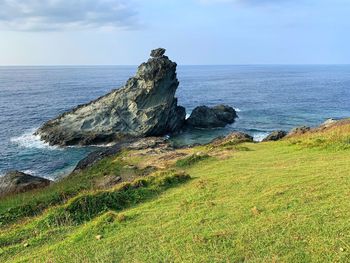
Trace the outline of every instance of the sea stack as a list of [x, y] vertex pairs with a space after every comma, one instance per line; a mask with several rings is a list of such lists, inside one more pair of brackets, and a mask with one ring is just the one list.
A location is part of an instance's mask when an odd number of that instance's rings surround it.
[[177, 105], [177, 98], [174, 97], [179, 84], [176, 73], [177, 64], [164, 55], [165, 49], [160, 48], [152, 50], [150, 59], [139, 66], [136, 75], [128, 80], [122, 88], [114, 90], [107, 94], [89, 103], [77, 107], [68, 112], [64, 113], [56, 118], [45, 123], [36, 133], [43, 140], [47, 142], [51, 145], [67, 146], [72, 145], [88, 145], [115, 142], [137, 137], [158, 136], [178, 132], [184, 124], [186, 115], [185, 108]]
[[203, 106], [199, 106], [195, 108], [192, 112], [190, 116], [186, 121], [187, 126], [195, 128], [212, 128], [225, 127], [226, 125], [234, 123], [235, 119], [238, 118], [237, 114], [234, 108], [227, 105], [218, 105], [213, 107]]

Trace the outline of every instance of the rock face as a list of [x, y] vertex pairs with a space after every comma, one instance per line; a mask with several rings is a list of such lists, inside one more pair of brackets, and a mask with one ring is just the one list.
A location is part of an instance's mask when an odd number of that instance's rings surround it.
[[81, 105], [71, 110], [44, 124], [36, 133], [45, 141], [52, 145], [58, 145], [62, 146], [73, 145], [86, 145], [106, 143], [114, 141], [121, 141], [130, 138], [152, 136], [158, 136], [176, 132], [180, 130], [184, 123], [186, 113], [184, 108], [177, 105], [177, 100], [174, 96], [179, 84], [176, 73], [176, 69], [177, 65], [164, 55], [166, 49], [156, 49], [151, 52], [152, 57], [146, 63], [142, 63], [138, 68], [136, 75], [128, 80], [125, 86], [95, 100], [87, 104]]
[[213, 140], [210, 144], [214, 146], [219, 146], [234, 145], [246, 142], [254, 142], [254, 138], [248, 134], [241, 132], [233, 132], [227, 135], [228, 136], [218, 138]]
[[307, 126], [300, 126], [302, 127], [297, 127], [292, 129], [287, 135], [288, 137], [297, 135], [301, 135], [306, 133], [312, 130], [311, 129], [311, 128]]
[[73, 172], [78, 172], [90, 167], [99, 161], [106, 157], [118, 154], [124, 149], [134, 150], [138, 150], [156, 148], [164, 148], [171, 149], [172, 147], [168, 143], [166, 139], [159, 137], [149, 137], [147, 138], [133, 139], [128, 141], [124, 141], [116, 144], [106, 149], [102, 149], [91, 153], [86, 157], [79, 161], [75, 168]]
[[166, 50], [163, 48], [160, 48], [152, 50], [150, 56], [154, 58], [156, 58], [164, 56]]
[[186, 124], [191, 127], [198, 128], [210, 128], [223, 127], [234, 122], [237, 117], [236, 111], [232, 107], [225, 105], [218, 105], [214, 107], [200, 106], [195, 108], [192, 112], [190, 116], [186, 121]]
[[338, 120], [331, 118], [329, 119], [328, 119], [319, 126], [322, 128], [326, 128], [331, 126], [338, 122], [340, 120]]
[[1, 177], [0, 178], [0, 196], [5, 196], [11, 194], [24, 192], [39, 188], [42, 188], [48, 186], [51, 182], [52, 181], [46, 179], [34, 176], [17, 171], [9, 171], [11, 172], [7, 172], [5, 176]]
[[276, 130], [278, 131], [274, 131], [261, 141], [264, 141], [262, 142], [272, 141], [276, 141], [280, 140], [286, 136], [287, 134], [287, 132], [282, 130]]

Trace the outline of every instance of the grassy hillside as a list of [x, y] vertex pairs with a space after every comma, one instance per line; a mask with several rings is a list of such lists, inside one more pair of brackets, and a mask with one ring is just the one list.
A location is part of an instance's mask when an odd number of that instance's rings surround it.
[[[105, 160], [88, 170], [66, 179], [51, 188], [0, 200], [0, 217], [2, 226], [0, 236], [0, 262], [350, 262], [350, 126], [348, 124], [275, 142], [237, 144], [233, 142], [180, 150], [167, 153], [129, 151]], [[142, 176], [134, 182], [96, 190], [96, 181], [110, 174], [118, 175], [129, 169], [139, 176], [148, 167], [158, 168], [149, 176]]]

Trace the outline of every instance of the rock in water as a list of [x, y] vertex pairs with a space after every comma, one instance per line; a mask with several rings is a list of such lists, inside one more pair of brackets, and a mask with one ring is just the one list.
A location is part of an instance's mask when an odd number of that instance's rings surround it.
[[190, 116], [186, 121], [187, 125], [191, 127], [200, 128], [208, 128], [223, 127], [234, 122], [237, 117], [236, 111], [232, 107], [225, 105], [218, 105], [214, 107], [200, 106], [195, 108], [192, 112]]
[[124, 87], [112, 91], [108, 94], [97, 99], [87, 104], [81, 105], [68, 112], [64, 113], [56, 118], [45, 123], [36, 133], [45, 141], [52, 145], [58, 145], [62, 146], [73, 145], [88, 145], [105, 143], [138, 137], [154, 136], [158, 136], [176, 132], [180, 130], [184, 123], [186, 113], [184, 108], [177, 105], [177, 100], [174, 96], [179, 84], [176, 73], [177, 64], [171, 61], [168, 57], [164, 56], [165, 49], [157, 49], [152, 51], [152, 57], [146, 63], [142, 63], [138, 68], [136, 75], [128, 80]]
[[34, 176], [21, 172], [14, 170], [16, 171], [11, 171], [7, 172], [5, 176], [1, 177], [0, 178], [0, 196], [5, 196], [11, 194], [29, 191], [34, 189], [41, 188], [48, 186], [51, 182], [50, 180], [43, 178]]

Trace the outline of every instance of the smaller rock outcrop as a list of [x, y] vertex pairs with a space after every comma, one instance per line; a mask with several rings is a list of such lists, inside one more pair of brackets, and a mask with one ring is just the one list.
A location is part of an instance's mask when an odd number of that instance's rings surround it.
[[234, 132], [224, 137], [220, 137], [216, 139], [213, 140], [210, 144], [214, 146], [220, 146], [235, 145], [246, 142], [254, 142], [254, 138], [248, 134], [241, 132]]
[[286, 136], [287, 134], [287, 132], [282, 130], [276, 130], [278, 131], [274, 131], [261, 141], [263, 142], [272, 141], [276, 141], [280, 140]]
[[332, 118], [327, 120], [318, 127], [313, 130], [316, 131], [322, 131], [328, 129], [330, 129], [334, 127], [337, 127], [350, 124], [350, 118], [338, 119], [334, 119]]
[[301, 126], [299, 127], [293, 128], [287, 135], [288, 137], [297, 135], [301, 135], [306, 133], [312, 130], [311, 129], [311, 128], [307, 126]]
[[223, 127], [228, 124], [232, 124], [238, 116], [236, 112], [232, 107], [225, 105], [218, 105], [213, 107], [203, 106], [196, 107], [192, 112], [190, 116], [186, 121], [187, 126], [197, 128], [210, 128]]
[[339, 121], [340, 120], [338, 120], [331, 118], [329, 119], [328, 119], [320, 125], [320, 128], [326, 128], [332, 126]]
[[130, 139], [130, 140], [117, 143], [111, 146], [106, 149], [102, 149], [91, 153], [86, 157], [79, 161], [75, 168], [73, 172], [74, 173], [81, 171], [93, 165], [104, 158], [110, 156], [115, 155], [119, 153], [124, 149], [135, 150], [149, 149], [156, 148], [171, 148], [170, 144], [169, 144], [165, 138], [159, 137], [146, 137], [148, 138]]
[[34, 176], [15, 170], [14, 171], [10, 171], [6, 173], [3, 177], [0, 177], [0, 197], [1, 197], [12, 194], [30, 191], [31, 190], [41, 188], [48, 186], [51, 182], [50, 180], [43, 178]]

